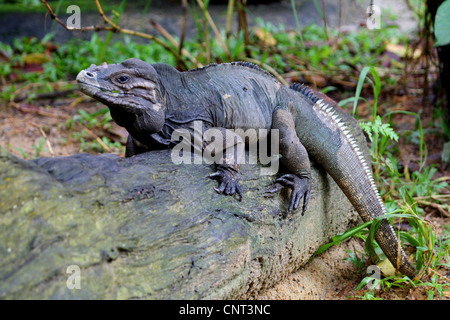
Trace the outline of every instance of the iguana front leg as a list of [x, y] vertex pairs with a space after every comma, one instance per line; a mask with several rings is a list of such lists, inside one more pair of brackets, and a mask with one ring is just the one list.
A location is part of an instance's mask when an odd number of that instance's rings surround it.
[[127, 139], [126, 146], [125, 157], [131, 157], [131, 156], [135, 155], [149, 151], [149, 148], [136, 140], [129, 134]]
[[204, 160], [209, 163], [214, 163], [218, 164], [217, 171], [209, 176], [211, 178], [219, 181], [219, 186], [214, 188], [219, 193], [230, 195], [238, 194], [241, 200], [243, 196], [242, 191], [239, 185], [239, 167], [244, 155], [244, 143], [241, 137], [235, 133], [224, 128], [214, 127], [216, 128], [207, 129], [203, 135], [203, 150]]
[[292, 190], [289, 207], [289, 211], [296, 210], [299, 206], [300, 201], [303, 197], [302, 216], [307, 208], [311, 186], [310, 180], [311, 178], [309, 157], [306, 150], [300, 141], [297, 135], [293, 118], [290, 112], [286, 110], [278, 109], [273, 114], [272, 125], [272, 129], [279, 129], [280, 143], [281, 162], [287, 169], [293, 172], [293, 174], [286, 174], [275, 181]]

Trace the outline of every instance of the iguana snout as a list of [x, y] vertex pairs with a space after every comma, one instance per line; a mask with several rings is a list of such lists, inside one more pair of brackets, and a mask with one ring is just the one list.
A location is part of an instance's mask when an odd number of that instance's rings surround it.
[[105, 62], [99, 66], [93, 65], [86, 69], [80, 71], [76, 78], [79, 86], [80, 91], [92, 97], [108, 106], [114, 119], [118, 124], [127, 128], [134, 127], [135, 130], [142, 132], [158, 132], [162, 127], [164, 123], [164, 109], [161, 102], [161, 95], [157, 79], [158, 75], [155, 69], [149, 64], [137, 59], [133, 58], [124, 61], [119, 64], [108, 64]]
[[83, 70], [79, 72], [76, 79], [79, 85], [80, 91], [90, 96], [95, 98], [95, 96], [99, 91], [103, 91], [103, 89], [100, 85], [97, 80], [97, 74], [100, 68], [107, 68], [107, 64], [103, 63], [102, 65], [98, 66], [93, 64], [87, 69]]

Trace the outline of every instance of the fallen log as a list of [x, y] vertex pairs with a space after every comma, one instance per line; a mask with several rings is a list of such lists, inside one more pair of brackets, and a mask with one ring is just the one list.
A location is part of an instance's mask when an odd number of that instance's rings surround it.
[[206, 177], [214, 171], [210, 165], [173, 164], [170, 157], [170, 150], [154, 151], [129, 158], [108, 154], [96, 155], [80, 154], [67, 157], [43, 158], [26, 161], [10, 154], [0, 147], [0, 298], [9, 299], [245, 299], [275, 284], [306, 263], [319, 246], [327, 242], [330, 238], [354, 225], [357, 220], [357, 214], [342, 192], [326, 173], [314, 166], [312, 173], [312, 192], [307, 211], [303, 217], [299, 213], [287, 214], [289, 190], [268, 197], [265, 192], [275, 180], [275, 176], [260, 175], [260, 165], [241, 165], [241, 184], [244, 194], [243, 200], [218, 194], [212, 189], [218, 183]]

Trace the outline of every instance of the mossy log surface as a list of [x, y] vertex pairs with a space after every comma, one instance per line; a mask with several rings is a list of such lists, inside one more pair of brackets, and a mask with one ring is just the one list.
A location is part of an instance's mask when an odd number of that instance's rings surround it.
[[[218, 194], [213, 189], [217, 182], [207, 178], [215, 169], [207, 165], [183, 164], [179, 165], [172, 163], [169, 150], [155, 151], [128, 158], [108, 154], [96, 155], [81, 154], [67, 157], [43, 158], [26, 161], [13, 156], [0, 148], [0, 299], [227, 299], [246, 298], [275, 284], [306, 263], [319, 246], [327, 242], [333, 236], [351, 227], [357, 221], [356, 213], [342, 192], [327, 174], [315, 168], [313, 174], [312, 193], [307, 212], [302, 217], [300, 213], [287, 214], [289, 190], [267, 197], [265, 193], [277, 177], [260, 175], [260, 165], [241, 165], [241, 186], [244, 192], [244, 200]], [[75, 281], [68, 266], [79, 266], [79, 282]], [[78, 282], [80, 289], [69, 287]]]

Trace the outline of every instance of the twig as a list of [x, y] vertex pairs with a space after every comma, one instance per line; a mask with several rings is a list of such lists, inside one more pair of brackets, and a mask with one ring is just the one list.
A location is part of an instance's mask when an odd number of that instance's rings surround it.
[[[206, 12], [206, 8], [199, 5], [202, 11], [203, 21], [203, 29], [204, 47], [205, 57], [207, 64], [209, 64], [211, 60], [211, 54], [209, 38], [209, 32], [207, 22]], [[197, 0], [197, 4], [198, 3], [200, 2]]]
[[15, 102], [11, 99], [9, 102], [9, 105], [23, 113], [34, 113], [43, 116], [55, 118], [64, 119], [70, 119], [70, 117], [66, 115], [62, 114], [57, 114], [46, 111], [39, 107], [35, 107], [35, 109], [32, 109], [23, 104], [19, 104]]
[[[170, 42], [179, 50], [180, 50], [179, 44], [177, 42], [161, 25], [151, 18], [150, 21], [154, 28], [163, 36]], [[183, 48], [181, 48], [181, 54], [185, 56], [191, 60], [195, 65], [200, 67], [202, 66], [195, 57], [192, 56], [188, 51]], [[184, 66], [186, 66], [185, 63]]]
[[107, 18], [103, 11], [101, 6], [98, 0], [94, 0], [95, 2], [100, 15], [107, 24], [110, 25], [113, 29], [113, 31], [120, 31], [121, 28], [116, 24], [114, 22]]
[[82, 95], [81, 97], [79, 97], [75, 99], [69, 104], [69, 108], [73, 108], [77, 105], [83, 101], [88, 101], [90, 102], [94, 100], [88, 99], [90, 100], [86, 100]]
[[234, 8], [235, 4], [235, 0], [228, 0], [227, 14], [226, 25], [226, 43], [228, 47], [229, 41], [229, 39], [231, 35], [231, 25]]
[[107, 152], [112, 153], [111, 149], [96, 135], [90, 130], [88, 128], [84, 127], [83, 128], [85, 131], [87, 133], [97, 141]]
[[[450, 194], [441, 194], [443, 195], [439, 195], [421, 196], [413, 198], [416, 200], [428, 199], [439, 200], [441, 198], [448, 198], [450, 201]], [[442, 178], [450, 179], [450, 177], [443, 177], [439, 179], [443, 179]]]
[[[57, 97], [65, 96], [72, 93], [77, 90], [76, 88], [72, 88], [72, 89], [63, 90], [59, 91], [54, 91], [49, 93], [45, 93], [39, 94], [32, 98], [35, 100], [46, 99], [58, 98]], [[13, 101], [17, 103], [22, 101], [28, 99], [29, 95], [22, 95], [20, 96], [16, 96]]]
[[[443, 275], [442, 275], [436, 271], [431, 268], [428, 268], [428, 271], [430, 271], [436, 275], [440, 277], [450, 283], [450, 279]], [[445, 285], [444, 283], [444, 286], [450, 286], [450, 285]]]
[[60, 20], [54, 13], [52, 9], [45, 0], [41, 0], [41, 2], [46, 8], [50, 17], [62, 26], [69, 31], [74, 29], [70, 27], [69, 27]]
[[33, 122], [31, 122], [31, 125], [39, 129], [39, 130], [41, 134], [44, 138], [50, 153], [50, 154], [52, 158], [56, 156], [55, 155], [53, 149], [49, 140], [47, 136], [41, 126]]
[[184, 46], [185, 30], [185, 25], [187, 10], [187, 0], [182, 0], [182, 14], [181, 29], [180, 40], [178, 48], [178, 53], [181, 54], [182, 54], [183, 44]]
[[53, 151], [53, 149], [49, 140], [47, 136], [43, 130], [42, 127], [39, 127], [40, 132], [43, 136], [45, 140], [50, 153], [51, 157], [55, 157], [55, 155]]
[[208, 22], [212, 29], [219, 44], [224, 50], [227, 56], [231, 59], [231, 56], [229, 51], [228, 48], [223, 41], [217, 28], [212, 18], [204, 5], [203, 0], [197, 0], [197, 2], [200, 7], [203, 11]]
[[342, 0], [339, 0], [339, 14], [338, 31], [338, 37], [339, 37], [341, 33], [341, 29], [342, 13]]
[[239, 20], [239, 25], [240, 29], [242, 29], [244, 33], [244, 39], [246, 55], [250, 58], [251, 58], [251, 52], [249, 48], [250, 41], [246, 18], [246, 14], [245, 10], [246, 0], [237, 0], [237, 8]]
[[[444, 199], [450, 199], [450, 195], [445, 194], [443, 195], [435, 195], [416, 197], [412, 198], [415, 200], [415, 204], [417, 204], [431, 207], [438, 210], [442, 215], [446, 217], [450, 217], [450, 212], [446, 209], [449, 205], [444, 205], [425, 200], [425, 199], [429, 199], [438, 201], [442, 201]], [[398, 200], [394, 201], [397, 203], [403, 203], [403, 200]]]
[[439, 204], [427, 201], [421, 200], [417, 200], [418, 204], [420, 204], [431, 207], [438, 210], [442, 215], [442, 216], [449, 217], [450, 217], [450, 213], [444, 208], [444, 206]]
[[285, 79], [274, 69], [268, 65], [258, 60], [250, 58], [243, 58], [243, 60], [257, 65], [265, 69], [271, 73], [272, 73], [275, 78], [281, 83], [286, 86], [289, 86]]
[[322, 0], [322, 9], [323, 19], [325, 31], [326, 36], [327, 40], [328, 42], [329, 40], [329, 38], [327, 25], [325, 9], [325, 5], [324, 0]]
[[[96, 26], [91, 26], [79, 28], [75, 29], [66, 25], [55, 15], [53, 11], [49, 5], [45, 0], [41, 0], [41, 3], [46, 7], [49, 14], [51, 18], [57, 22], [67, 30], [69, 31], [76, 30], [84, 32], [87, 31], [93, 31], [97, 32], [102, 31], [111, 31], [120, 33], [139, 37], [156, 42], [158, 44], [171, 53], [185, 69], [189, 69], [188, 68], [180, 54], [168, 45], [158, 38], [152, 35], [145, 33], [128, 29], [124, 29], [120, 27], [105, 16], [98, 0], [95, 0], [99, 12], [103, 19], [108, 25], [100, 27]], [[183, 50], [183, 53], [188, 51]]]

